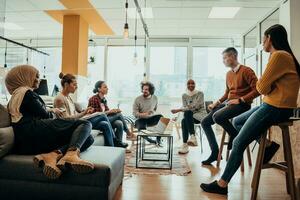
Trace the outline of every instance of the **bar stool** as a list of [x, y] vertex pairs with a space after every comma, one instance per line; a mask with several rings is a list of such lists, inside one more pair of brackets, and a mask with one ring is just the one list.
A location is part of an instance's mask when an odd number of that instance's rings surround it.
[[[225, 141], [226, 136], [226, 132], [223, 128], [223, 131], [222, 136], [220, 144], [220, 148], [217, 160], [217, 167], [221, 166], [220, 165], [221, 160], [224, 146], [229, 144], [227, 143], [229, 142]], [[248, 161], [248, 165], [251, 167], [252, 166], [252, 162], [250, 150], [249, 145], [246, 150], [247, 154]], [[241, 165], [241, 172], [244, 172], [244, 160], [243, 158]], [[227, 149], [226, 154], [226, 161], [228, 161], [230, 150]]]
[[275, 125], [280, 127], [282, 135], [283, 142], [284, 158], [285, 162], [278, 162], [263, 164], [264, 152], [265, 152], [266, 144], [266, 140], [267, 132], [264, 133], [261, 137], [255, 168], [253, 176], [251, 185], [252, 189], [251, 200], [256, 200], [257, 196], [259, 183], [260, 179], [261, 171], [263, 169], [271, 168], [275, 168], [284, 171], [286, 176], [286, 186], [288, 194], [290, 194], [292, 200], [297, 200], [295, 177], [294, 176], [294, 171], [292, 153], [290, 139], [289, 127], [293, 125], [293, 121], [289, 119], [289, 121], [277, 124]]
[[300, 179], [298, 179], [297, 189], [298, 193], [297, 192], [298, 197], [297, 195], [298, 200], [300, 199]]

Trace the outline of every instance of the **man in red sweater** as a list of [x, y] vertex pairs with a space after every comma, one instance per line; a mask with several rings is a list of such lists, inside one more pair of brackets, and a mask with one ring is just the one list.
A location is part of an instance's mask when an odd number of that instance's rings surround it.
[[232, 143], [233, 139], [237, 136], [238, 132], [233, 126], [229, 120], [237, 116], [251, 108], [251, 104], [254, 98], [256, 98], [259, 94], [256, 89], [257, 78], [253, 70], [249, 67], [239, 64], [237, 59], [238, 53], [236, 49], [232, 47], [223, 50], [223, 61], [225, 65], [230, 68], [226, 76], [226, 89], [224, 94], [219, 100], [208, 106], [211, 111], [201, 122], [202, 127], [207, 137], [212, 152], [207, 160], [202, 161], [202, 164], [208, 165], [217, 160], [219, 149], [214, 132], [212, 128], [212, 124], [216, 123], [223, 127], [230, 137], [228, 145], [229, 151], [232, 147]]

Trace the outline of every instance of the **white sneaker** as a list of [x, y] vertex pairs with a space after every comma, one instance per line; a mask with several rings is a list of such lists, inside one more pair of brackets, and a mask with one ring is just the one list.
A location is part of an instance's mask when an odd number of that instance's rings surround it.
[[[149, 131], [153, 133], [164, 134], [167, 127], [170, 121], [170, 119], [161, 117], [159, 121], [156, 125], [151, 127], [147, 127], [147, 131]], [[166, 134], [168, 134], [167, 132]]]
[[178, 151], [179, 154], [185, 154], [189, 152], [189, 148], [187, 144], [188, 143], [184, 143], [180, 148]]
[[193, 134], [193, 136], [192, 134], [190, 138], [187, 142], [187, 144], [190, 146], [198, 146], [198, 144], [196, 136]]

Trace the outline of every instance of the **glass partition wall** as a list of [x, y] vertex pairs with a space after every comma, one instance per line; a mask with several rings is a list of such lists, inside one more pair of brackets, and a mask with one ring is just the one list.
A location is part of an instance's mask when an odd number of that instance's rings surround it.
[[[264, 33], [266, 29], [275, 24], [279, 24], [279, 10], [280, 9], [276, 8], [272, 11], [264, 18], [260, 21], [253, 27], [243, 35], [242, 39], [243, 49], [243, 63], [253, 69], [258, 77], [260, 77], [265, 69], [267, 63], [269, 58], [269, 53], [264, 52], [262, 46]], [[259, 105], [261, 102], [261, 96], [254, 101], [254, 105]]]
[[[181, 106], [181, 96], [186, 90], [186, 82], [189, 77], [195, 79], [197, 85], [197, 89], [202, 90], [205, 94], [205, 100], [214, 100], [218, 98], [222, 95], [225, 88], [225, 77], [227, 69], [222, 62], [222, 51], [229, 46], [235, 46], [240, 52], [241, 40], [237, 38], [151, 38], [146, 49], [143, 47], [144, 42], [142, 38], [139, 38], [136, 49], [131, 39], [125, 41], [121, 38], [111, 38], [107, 39], [99, 38], [93, 38], [93, 42], [89, 42], [88, 57], [88, 70], [87, 74], [88, 84], [86, 88], [88, 96], [83, 99], [87, 99], [93, 95], [92, 91], [96, 81], [100, 80], [104, 80], [108, 83], [109, 93], [107, 97], [111, 107], [120, 107], [129, 116], [132, 111], [132, 104], [135, 97], [141, 94], [140, 83], [146, 79], [154, 83], [156, 88], [156, 94], [159, 100], [159, 110], [166, 115], [170, 115], [170, 109]], [[35, 46], [34, 47], [51, 55], [45, 56], [30, 50], [19, 49], [12, 46], [8, 46], [6, 61], [9, 68], [18, 64], [30, 64], [36, 67], [40, 72], [42, 77], [47, 78], [50, 96], [52, 92], [55, 84], [60, 88], [60, 82], [58, 75], [61, 71], [61, 44], [52, 40], [48, 43], [56, 43], [53, 45], [48, 45], [43, 41], [39, 41], [39, 47]], [[0, 62], [4, 64], [4, 58], [5, 44], [1, 44], [0, 51], [1, 53]], [[134, 57], [135, 48], [138, 55], [136, 61]], [[34, 41], [28, 46], [36, 43]]]

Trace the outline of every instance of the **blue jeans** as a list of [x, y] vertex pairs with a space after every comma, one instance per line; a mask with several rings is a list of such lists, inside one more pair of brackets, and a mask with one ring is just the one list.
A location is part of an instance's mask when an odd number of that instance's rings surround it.
[[67, 132], [72, 134], [70, 140], [69, 145], [65, 145], [60, 148], [56, 149], [58, 150], [62, 153], [65, 154], [69, 148], [75, 148], [80, 149], [80, 153], [84, 151], [92, 145], [94, 141], [93, 137], [90, 135], [92, 127], [91, 123], [85, 120], [82, 120], [78, 119], [80, 120], [76, 120], [76, 127], [74, 131], [73, 132], [69, 131]]
[[260, 106], [257, 106], [239, 115], [233, 119], [232, 123], [235, 129], [239, 132], [247, 120], [251, 115], [253, 113], [260, 108], [258, 107]]
[[201, 121], [201, 125], [205, 133], [212, 151], [212, 154], [217, 155], [219, 151], [219, 149], [216, 138], [215, 134], [212, 128], [212, 125], [216, 123], [223, 127], [229, 135], [235, 137], [238, 133], [238, 131], [234, 128], [232, 124], [229, 120], [249, 110], [251, 106], [250, 105], [245, 103], [241, 103], [236, 105], [227, 105], [227, 101], [226, 101], [221, 104], [217, 106]]
[[236, 117], [235, 122], [234, 122], [237, 129], [240, 127], [239, 122], [245, 121], [245, 124], [242, 126], [238, 135], [233, 142], [233, 147], [228, 161], [224, 172], [221, 179], [227, 182], [229, 182], [235, 173], [238, 169], [241, 163], [243, 158], [243, 154], [248, 145], [253, 141], [257, 139], [270, 127], [275, 124], [285, 121], [290, 117], [291, 117], [293, 113], [293, 109], [283, 108], [278, 108], [265, 103], [263, 104], [248, 111], [248, 112]]
[[121, 113], [117, 113], [117, 114], [108, 115], [108, 118], [112, 126], [115, 131], [116, 138], [121, 141], [122, 141], [123, 134], [124, 130], [127, 134], [129, 131], [129, 130], [125, 120], [122, 114]]
[[115, 138], [115, 136], [111, 125], [108, 118], [105, 114], [102, 114], [89, 119], [87, 120], [91, 122], [93, 129], [100, 130], [103, 132], [105, 142], [105, 146], [114, 146], [113, 138]]

